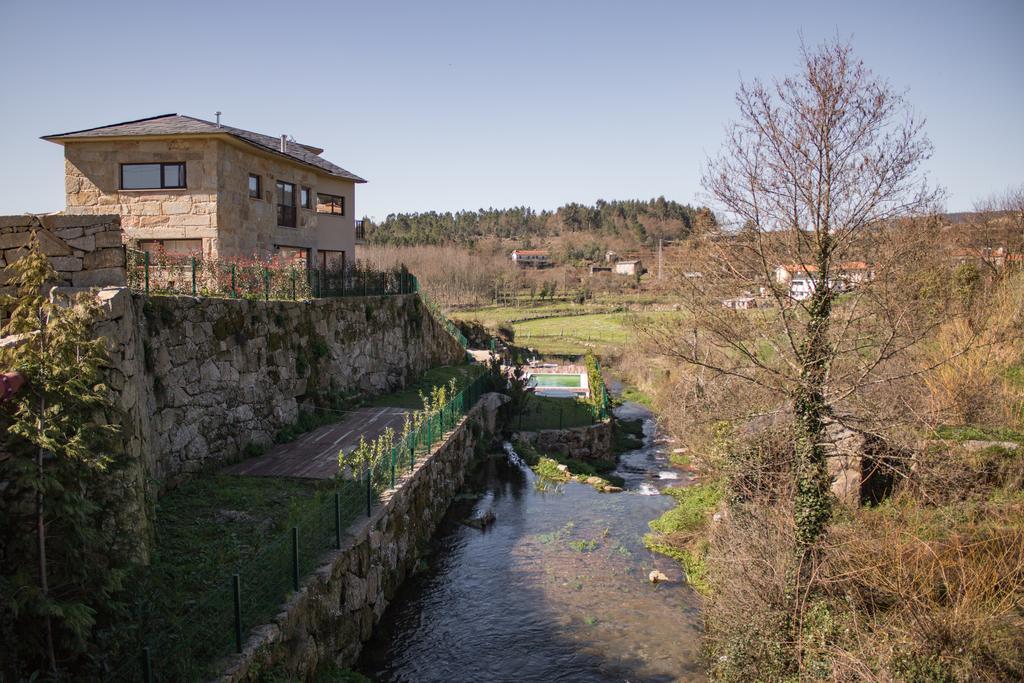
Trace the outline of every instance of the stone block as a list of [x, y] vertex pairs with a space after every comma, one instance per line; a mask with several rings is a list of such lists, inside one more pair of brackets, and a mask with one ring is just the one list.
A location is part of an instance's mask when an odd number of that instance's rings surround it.
[[100, 268], [92, 270], [84, 270], [74, 273], [72, 277], [72, 284], [76, 287], [93, 287], [124, 286], [125, 282], [125, 271], [123, 267], [120, 268]]
[[29, 242], [31, 233], [27, 231], [21, 232], [8, 233], [0, 235], [0, 250], [10, 249], [20, 247], [26, 247]]
[[26, 214], [14, 215], [0, 216], [0, 228], [35, 227], [40, 226], [40, 222], [38, 217]]
[[81, 237], [84, 233], [84, 229], [81, 227], [72, 227], [53, 230], [54, 234], [60, 238], [66, 240]]
[[34, 231], [39, 244], [39, 248], [42, 253], [48, 256], [66, 256], [72, 253], [71, 248], [62, 240], [52, 233], [44, 229]]
[[121, 267], [125, 266], [124, 251], [119, 248], [111, 248], [107, 249], [99, 249], [83, 256], [83, 262], [84, 268], [88, 270]]
[[163, 214], [167, 215], [188, 214], [191, 209], [191, 202], [187, 201], [181, 201], [179, 202], [163, 202], [161, 208]]
[[112, 248], [121, 247], [123, 243], [121, 229], [108, 229], [102, 232], [99, 232], [94, 235], [95, 244], [96, 248]]
[[[89, 252], [93, 251], [96, 247], [95, 240], [95, 236], [91, 235], [83, 235], [83, 236], [72, 238], [64, 238], [67, 244], [74, 249]], [[82, 230], [80, 227], [78, 230]]]
[[82, 259], [72, 256], [50, 257], [49, 262], [56, 271], [73, 272], [81, 271], [83, 268]]
[[117, 224], [119, 221], [119, 215], [115, 213], [85, 214], [77, 214], [66, 213], [43, 216], [41, 219], [42, 225], [49, 230], [55, 230], [74, 227], [85, 228], [105, 224]]

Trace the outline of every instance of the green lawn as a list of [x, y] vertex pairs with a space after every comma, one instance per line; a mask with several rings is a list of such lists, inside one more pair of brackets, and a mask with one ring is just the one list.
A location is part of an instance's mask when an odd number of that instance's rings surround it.
[[[151, 562], [129, 580], [138, 602], [133, 619], [126, 621], [122, 638], [123, 661], [131, 668], [137, 661], [142, 645], [150, 646], [154, 667], [170, 677], [188, 680], [212, 677], [211, 664], [233, 648], [233, 611], [231, 576], [240, 574], [243, 625], [246, 630], [271, 619], [291, 589], [290, 540], [289, 529], [295, 526], [300, 530], [300, 571], [303, 575], [315, 567], [333, 540], [334, 482], [317, 483], [307, 480], [210, 474], [201, 476], [161, 496], [157, 504]], [[363, 510], [365, 495], [355, 482], [342, 484], [342, 516], [345, 526]]]
[[621, 347], [631, 342], [635, 337], [635, 324], [681, 314], [672, 312], [651, 312], [647, 313], [604, 313], [536, 319], [514, 323], [516, 345], [535, 349], [542, 354], [580, 354], [590, 348], [600, 351], [609, 347]]
[[535, 431], [543, 429], [554, 429], [578, 427], [594, 424], [593, 407], [588, 403], [571, 398], [565, 398], [535, 395], [531, 397], [522, 415], [512, 417], [511, 427], [526, 431]]

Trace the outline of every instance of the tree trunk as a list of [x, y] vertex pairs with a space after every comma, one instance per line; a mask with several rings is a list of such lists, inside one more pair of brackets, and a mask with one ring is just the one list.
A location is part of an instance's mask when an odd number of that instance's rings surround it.
[[828, 280], [828, 255], [822, 255], [818, 261], [819, 278], [810, 301], [807, 334], [802, 350], [801, 382], [793, 401], [796, 424], [796, 481], [795, 516], [798, 550], [804, 554], [819, 540], [831, 515], [830, 484], [826, 464], [826, 456], [822, 441], [824, 422], [828, 409], [823, 395], [831, 352], [828, 339], [832, 294]]
[[[44, 451], [41, 447], [37, 453], [36, 463], [39, 488], [36, 494], [36, 528], [38, 555], [38, 570], [40, 590], [46, 610], [45, 619], [45, 632], [47, 661], [51, 674], [57, 676], [57, 668], [54, 647], [51, 616], [49, 612], [48, 575], [46, 548], [46, 537], [44, 507], [44, 496], [41, 489], [44, 475]], [[45, 399], [40, 407], [45, 410]]]

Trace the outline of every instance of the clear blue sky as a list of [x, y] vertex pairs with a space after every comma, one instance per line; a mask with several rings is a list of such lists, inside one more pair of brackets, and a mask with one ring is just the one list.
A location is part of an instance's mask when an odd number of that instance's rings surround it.
[[551, 209], [565, 202], [664, 196], [686, 202], [698, 200], [700, 162], [719, 147], [724, 124], [736, 115], [733, 97], [740, 78], [783, 76], [795, 67], [800, 31], [810, 44], [837, 34], [852, 35], [855, 49], [871, 68], [908, 92], [911, 103], [924, 115], [937, 152], [928, 166], [935, 180], [949, 190], [948, 210], [969, 210], [974, 201], [1024, 181], [1024, 0], [801, 2], [524, 2], [257, 2], [202, 1], [144, 2], [0, 0], [0, 150], [0, 214], [63, 209], [63, 150], [38, 136], [171, 112], [210, 118], [221, 109], [224, 123], [325, 147], [325, 157], [371, 181], [357, 191], [357, 213], [380, 217], [390, 212], [527, 205]]

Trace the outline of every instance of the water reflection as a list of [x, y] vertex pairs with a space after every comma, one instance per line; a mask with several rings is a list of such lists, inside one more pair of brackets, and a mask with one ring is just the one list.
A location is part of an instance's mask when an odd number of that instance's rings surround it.
[[[639, 495], [646, 486], [655, 489], [680, 481], [662, 477], [659, 473], [679, 474], [669, 466], [657, 441], [656, 425], [648, 419], [644, 447], [623, 456], [618, 473], [627, 479], [627, 493], [601, 494], [589, 486], [571, 483], [544, 490], [536, 488], [533, 474], [502, 452], [487, 459], [449, 512], [437, 534], [424, 571], [406, 582], [366, 648], [359, 669], [380, 681], [666, 681], [702, 679], [697, 654], [700, 629], [697, 597], [681, 583], [650, 585], [646, 576], [654, 567], [680, 582], [682, 576], [676, 563], [643, 549], [641, 538], [648, 522], [673, 504], [666, 496]], [[496, 522], [482, 531], [462, 522], [493, 511]], [[627, 404], [627, 411], [644, 410]]]

